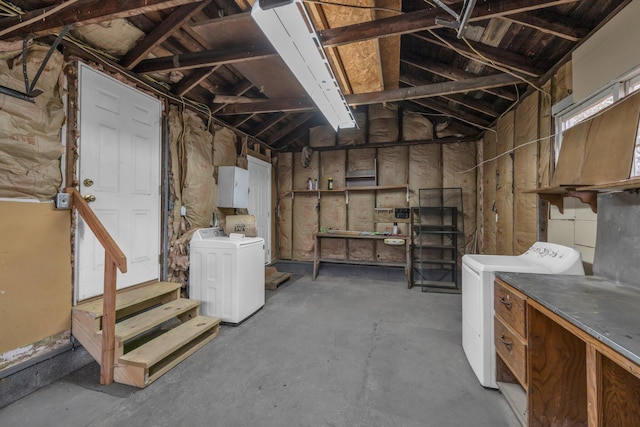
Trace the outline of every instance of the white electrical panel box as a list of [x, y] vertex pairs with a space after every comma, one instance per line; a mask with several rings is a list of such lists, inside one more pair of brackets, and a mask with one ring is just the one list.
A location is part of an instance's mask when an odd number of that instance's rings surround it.
[[238, 167], [230, 166], [219, 166], [218, 171], [218, 184], [217, 207], [230, 208], [248, 208], [249, 194], [249, 171]]

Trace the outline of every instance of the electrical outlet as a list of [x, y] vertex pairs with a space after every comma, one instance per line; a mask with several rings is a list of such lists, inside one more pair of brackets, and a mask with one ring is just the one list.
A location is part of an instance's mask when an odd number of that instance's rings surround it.
[[70, 203], [69, 194], [67, 193], [57, 193], [56, 196], [55, 201], [55, 205], [56, 209], [70, 209]]

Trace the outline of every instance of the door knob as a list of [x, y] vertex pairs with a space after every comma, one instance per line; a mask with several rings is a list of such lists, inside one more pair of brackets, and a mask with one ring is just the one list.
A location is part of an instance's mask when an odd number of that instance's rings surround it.
[[94, 183], [94, 181], [88, 178], [87, 178], [83, 180], [83, 182], [84, 186], [89, 187], [91, 187]]
[[97, 198], [93, 195], [87, 195], [83, 197], [86, 202], [90, 203], [95, 201], [96, 199]]

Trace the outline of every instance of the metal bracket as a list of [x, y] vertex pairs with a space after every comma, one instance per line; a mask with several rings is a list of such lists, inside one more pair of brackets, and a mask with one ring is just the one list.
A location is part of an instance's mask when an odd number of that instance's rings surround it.
[[462, 9], [461, 14], [459, 15], [440, 0], [432, 0], [438, 5], [455, 18], [455, 21], [451, 21], [436, 17], [435, 23], [448, 28], [457, 29], [457, 39], [461, 38], [470, 18], [476, 3], [476, 0], [465, 0]]
[[50, 48], [31, 83], [30, 84], [27, 69], [27, 60], [28, 44], [32, 37], [26, 37], [23, 41], [22, 64], [22, 68], [25, 87], [25, 93], [0, 85], [0, 94], [2, 94], [33, 103], [35, 103], [35, 98], [44, 92], [39, 89], [34, 89], [37, 83], [54, 51], [55, 51], [68, 31], [71, 27], [70, 25], [66, 25], [62, 30]]

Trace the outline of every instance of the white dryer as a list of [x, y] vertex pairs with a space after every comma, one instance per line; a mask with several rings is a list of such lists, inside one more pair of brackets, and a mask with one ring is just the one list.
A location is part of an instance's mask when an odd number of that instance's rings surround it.
[[535, 242], [524, 254], [516, 256], [484, 255], [464, 255], [462, 259], [462, 343], [465, 354], [474, 372], [483, 386], [497, 389], [496, 376], [496, 361], [494, 337], [494, 280], [496, 271], [552, 274], [585, 275], [580, 252], [572, 248], [547, 242]]

